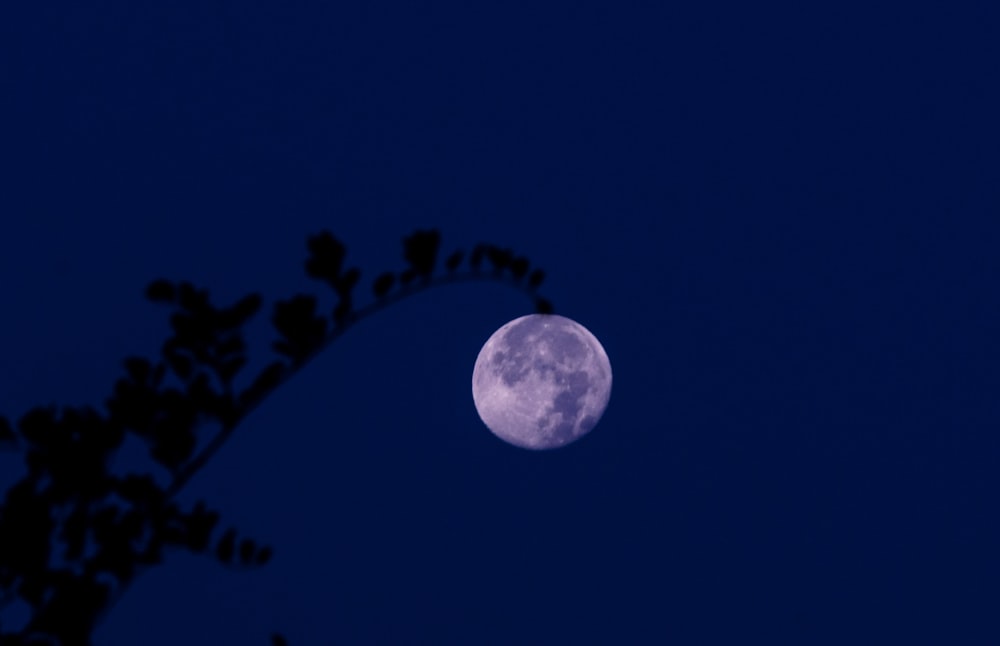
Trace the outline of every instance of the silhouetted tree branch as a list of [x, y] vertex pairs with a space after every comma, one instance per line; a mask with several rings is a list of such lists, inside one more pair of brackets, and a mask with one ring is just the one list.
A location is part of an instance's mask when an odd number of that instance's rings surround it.
[[[95, 626], [115, 604], [141, 569], [161, 564], [169, 548], [209, 554], [225, 566], [261, 567], [272, 558], [273, 548], [241, 535], [236, 528], [219, 529], [221, 514], [201, 500], [185, 510], [173, 499], [225, 444], [248, 414], [359, 321], [415, 294], [452, 283], [481, 280], [505, 282], [529, 294], [540, 314], [553, 311], [550, 302], [536, 294], [545, 274], [508, 249], [480, 243], [467, 255], [461, 249], [451, 253], [438, 271], [439, 232], [422, 229], [403, 239], [404, 270], [379, 273], [371, 283], [373, 302], [355, 308], [355, 290], [361, 279], [360, 269], [346, 266], [346, 247], [328, 231], [308, 237], [307, 274], [332, 290], [336, 302], [329, 313], [320, 311], [317, 297], [300, 293], [275, 303], [270, 320], [278, 336], [271, 347], [276, 356], [241, 391], [235, 384], [248, 359], [243, 327], [263, 307], [260, 295], [251, 293], [225, 308], [212, 305], [207, 291], [187, 282], [153, 281], [146, 290], [147, 299], [170, 307], [171, 336], [164, 342], [158, 361], [133, 356], [124, 360], [125, 375], [116, 382], [103, 413], [91, 407], [33, 407], [14, 426], [0, 416], [0, 447], [23, 452], [27, 474], [9, 488], [0, 509], [0, 645], [54, 644], [88, 646]], [[162, 484], [155, 471], [113, 474], [108, 466], [128, 434], [146, 444], [150, 457], [169, 476]], [[30, 617], [23, 626], [4, 628], [3, 609], [18, 600], [30, 607]], [[204, 442], [199, 431], [211, 425], [219, 429]], [[271, 644], [287, 644], [283, 636], [274, 632]]]

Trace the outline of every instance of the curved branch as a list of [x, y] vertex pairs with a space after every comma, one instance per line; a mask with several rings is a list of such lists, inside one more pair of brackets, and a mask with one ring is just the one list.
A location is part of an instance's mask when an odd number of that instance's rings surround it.
[[437, 287], [463, 282], [480, 281], [490, 281], [503, 282], [532, 296], [539, 310], [552, 311], [549, 302], [537, 297], [532, 286], [515, 280], [506, 275], [481, 271], [471, 271], [462, 273], [453, 273], [417, 281], [381, 298], [351, 313], [327, 334], [322, 343], [301, 361], [285, 370], [276, 383], [244, 403], [230, 422], [224, 425], [205, 447], [180, 470], [166, 490], [164, 502], [168, 501], [178, 494], [195, 475], [201, 470], [229, 439], [241, 422], [271, 394], [289, 380], [354, 325], [364, 319], [415, 294]]

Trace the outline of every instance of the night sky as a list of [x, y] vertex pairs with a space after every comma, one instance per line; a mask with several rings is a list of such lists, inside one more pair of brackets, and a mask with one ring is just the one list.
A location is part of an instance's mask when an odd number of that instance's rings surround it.
[[[275, 547], [274, 561], [259, 571], [235, 571], [182, 552], [139, 578], [95, 634], [100, 645], [266, 644], [272, 631], [294, 644], [1000, 644], [1000, 475], [1000, 250], [999, 23], [992, 3], [830, 3], [762, 7], [759, 3], [103, 1], [57, 2], [5, 6], [0, 17], [0, 275], [0, 413], [14, 419], [36, 404], [103, 405], [127, 355], [156, 356], [168, 332], [167, 311], [143, 299], [144, 287], [154, 278], [195, 281], [222, 304], [256, 290], [270, 303], [298, 292], [325, 293], [303, 270], [306, 237], [326, 228], [348, 245], [349, 261], [363, 269], [362, 303], [377, 273], [404, 268], [400, 240], [417, 229], [440, 229], [444, 253], [482, 241], [513, 248], [547, 271], [543, 294], [602, 341], [616, 379], [608, 409], [596, 430], [568, 448], [534, 453], [502, 443], [479, 420], [471, 398], [471, 369], [482, 344], [500, 325], [535, 309], [528, 296], [501, 283], [465, 283], [419, 294], [360, 323], [258, 408], [180, 499], [204, 499], [224, 512], [223, 522]], [[269, 310], [254, 319], [255, 361], [270, 359]], [[16, 454], [1, 453], [0, 487], [21, 473]], [[124, 450], [119, 467], [142, 463], [139, 451]]]

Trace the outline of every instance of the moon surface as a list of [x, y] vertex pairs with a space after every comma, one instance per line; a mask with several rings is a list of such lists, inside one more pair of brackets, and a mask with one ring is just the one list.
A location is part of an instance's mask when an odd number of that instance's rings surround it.
[[575, 441], [593, 429], [603, 414], [610, 399], [612, 372], [606, 352], [594, 335], [573, 320], [553, 314], [532, 314], [515, 319], [502, 326], [484, 344], [475, 363], [472, 381], [473, 398], [479, 415], [488, 428], [502, 440], [522, 448], [539, 450], [557, 448]]

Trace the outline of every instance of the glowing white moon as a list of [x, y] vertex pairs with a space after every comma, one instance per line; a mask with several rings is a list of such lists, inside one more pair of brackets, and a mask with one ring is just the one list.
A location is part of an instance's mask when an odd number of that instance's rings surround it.
[[609, 401], [612, 381], [611, 367], [606, 352], [594, 335], [575, 321], [558, 315], [532, 314], [515, 319], [502, 326], [486, 342], [476, 360], [472, 382], [473, 399], [481, 419], [494, 434], [511, 444], [528, 449], [548, 449], [560, 447], [575, 441], [593, 429], [603, 414]]

